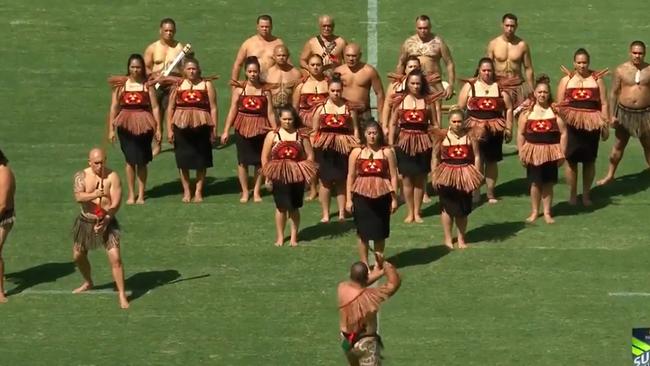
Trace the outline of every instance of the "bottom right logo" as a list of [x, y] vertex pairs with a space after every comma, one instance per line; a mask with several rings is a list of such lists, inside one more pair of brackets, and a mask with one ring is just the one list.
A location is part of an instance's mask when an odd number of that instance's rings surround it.
[[633, 366], [650, 366], [650, 328], [633, 328], [632, 335], [632, 348]]

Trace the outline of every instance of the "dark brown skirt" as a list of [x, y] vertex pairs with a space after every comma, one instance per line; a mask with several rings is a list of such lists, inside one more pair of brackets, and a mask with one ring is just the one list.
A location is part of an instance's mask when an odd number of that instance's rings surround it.
[[120, 247], [120, 232], [119, 224], [116, 218], [113, 218], [104, 231], [100, 233], [95, 233], [94, 228], [97, 221], [80, 215], [75, 220], [72, 231], [74, 242], [74, 249], [82, 251], [88, 251], [102, 247], [107, 250]]

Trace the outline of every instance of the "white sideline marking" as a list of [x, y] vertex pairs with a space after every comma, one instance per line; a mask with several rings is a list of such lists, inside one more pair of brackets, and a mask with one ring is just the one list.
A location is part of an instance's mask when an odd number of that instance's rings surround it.
[[[39, 295], [117, 295], [117, 291], [107, 289], [99, 290], [91, 290], [76, 294], [71, 291], [73, 290], [32, 290], [28, 289], [23, 291], [15, 295], [32, 295], [30, 294]], [[126, 295], [129, 296], [132, 294], [132, 291], [125, 291]], [[148, 290], [145, 294], [150, 292]]]
[[[367, 5], [367, 40], [368, 56], [367, 63], [377, 68], [378, 56], [378, 33], [377, 29], [378, 19], [378, 0], [368, 0]], [[377, 102], [376, 96], [373, 91], [370, 94], [370, 104], [376, 106]], [[377, 108], [371, 110], [375, 120], [378, 120], [379, 116], [377, 116]]]
[[618, 297], [650, 297], [650, 293], [644, 292], [611, 292], [607, 295], [611, 296]]

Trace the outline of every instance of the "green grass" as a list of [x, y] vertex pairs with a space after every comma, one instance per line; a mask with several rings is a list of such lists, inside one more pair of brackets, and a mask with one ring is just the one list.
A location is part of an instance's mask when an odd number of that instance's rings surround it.
[[[217, 150], [204, 205], [182, 205], [172, 153], [164, 153], [150, 165], [149, 198], [145, 207], [124, 207], [119, 215], [123, 228], [123, 254], [129, 287], [137, 297], [128, 311], [119, 311], [114, 295], [68, 295], [42, 292], [72, 290], [81, 280], [71, 264], [70, 226], [78, 208], [72, 200], [72, 174], [85, 166], [87, 149], [100, 143], [109, 100], [106, 76], [123, 73], [128, 54], [140, 51], [157, 36], [157, 22], [168, 15], [178, 20], [178, 39], [193, 43], [205, 73], [223, 75], [217, 83], [222, 119], [229, 96], [226, 81], [238, 44], [254, 30], [254, 16], [267, 12], [274, 16], [276, 33], [285, 39], [295, 57], [307, 36], [316, 33], [316, 15], [329, 12], [337, 19], [337, 33], [366, 46], [366, 1], [299, 2], [295, 1], [190, 1], [182, 3], [143, 1], [87, 2], [33, 0], [0, 4], [0, 22], [5, 28], [0, 95], [0, 145], [10, 158], [18, 180], [17, 210], [19, 219], [5, 248], [9, 288], [25, 289], [0, 308], [0, 365], [332, 365], [344, 363], [338, 344], [335, 287], [356, 257], [355, 239], [351, 225], [314, 226], [319, 217], [319, 205], [310, 202], [302, 211], [304, 245], [296, 249], [274, 248], [273, 203], [269, 196], [262, 205], [239, 205], [233, 147]], [[405, 283], [399, 293], [382, 308], [381, 329], [386, 345], [386, 365], [619, 365], [629, 361], [630, 328], [650, 325], [647, 298], [607, 296], [609, 292], [648, 292], [648, 230], [644, 223], [650, 201], [648, 174], [637, 174], [646, 166], [637, 141], [631, 142], [618, 175], [625, 177], [604, 189], [594, 190], [595, 209], [573, 212], [566, 207], [567, 190], [564, 184], [556, 186], [557, 225], [522, 225], [529, 209], [523, 170], [513, 155], [502, 162], [499, 192], [505, 199], [496, 207], [480, 207], [469, 217], [473, 249], [444, 255], [438, 248], [442, 235], [436, 206], [426, 207], [426, 224], [418, 226], [402, 225], [403, 209], [395, 215], [387, 251], [400, 265]], [[570, 65], [573, 50], [584, 45], [591, 51], [593, 68], [612, 67], [625, 60], [629, 41], [647, 36], [648, 2], [549, 1], [538, 7], [522, 1], [478, 2], [439, 1], [433, 4], [412, 0], [379, 2], [379, 67], [382, 75], [394, 67], [400, 42], [413, 31], [413, 18], [422, 12], [432, 15], [435, 27], [450, 44], [460, 77], [470, 76], [489, 39], [498, 34], [500, 16], [509, 10], [520, 16], [520, 33], [531, 45], [536, 72], [546, 72], [557, 82], [560, 64]], [[96, 252], [91, 256], [96, 284], [109, 284], [111, 279], [104, 253]], [[122, 172], [122, 157], [117, 145], [109, 150], [109, 164]], [[611, 141], [602, 145], [597, 175], [604, 173]]]

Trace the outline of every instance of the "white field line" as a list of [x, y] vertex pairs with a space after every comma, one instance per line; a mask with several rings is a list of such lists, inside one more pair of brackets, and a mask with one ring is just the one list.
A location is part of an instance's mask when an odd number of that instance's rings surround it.
[[612, 297], [650, 297], [650, 293], [646, 292], [611, 292], [607, 294]]
[[[96, 290], [92, 290], [84, 292], [78, 294], [74, 294], [71, 290], [34, 290], [28, 289], [23, 291], [15, 296], [26, 295], [115, 295], [118, 293], [115, 291], [110, 289]], [[131, 295], [133, 291], [125, 291], [127, 296]], [[149, 293], [150, 291], [145, 292]]]
[[[378, 58], [378, 33], [377, 29], [378, 21], [378, 0], [368, 0], [367, 5], [367, 63], [377, 68]], [[377, 106], [377, 101], [376, 96], [373, 91], [370, 94], [370, 102], [371, 106]], [[379, 117], [377, 115], [377, 109], [371, 109], [376, 121]]]

